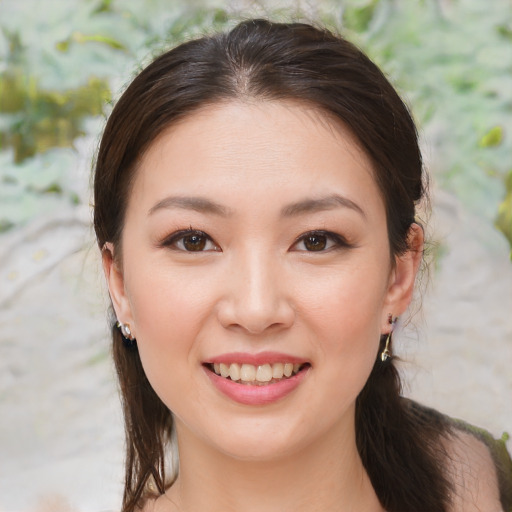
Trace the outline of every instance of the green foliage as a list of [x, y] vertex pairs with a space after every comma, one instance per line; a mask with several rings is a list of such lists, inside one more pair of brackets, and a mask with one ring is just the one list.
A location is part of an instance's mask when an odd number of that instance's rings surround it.
[[43, 90], [39, 88], [35, 77], [27, 77], [11, 71], [0, 75], [0, 121], [0, 149], [11, 147], [14, 149], [14, 159], [17, 164], [29, 157], [53, 147], [72, 147], [74, 139], [85, 134], [82, 128], [82, 120], [86, 117], [100, 115], [106, 102], [110, 100], [110, 90], [106, 81], [90, 77], [86, 84], [78, 88], [64, 91], [52, 90]]
[[503, 130], [501, 126], [495, 126], [480, 139], [479, 143], [479, 147], [485, 148], [488, 147], [492, 147], [500, 145], [503, 139]]
[[[495, 224], [512, 243], [512, 203], [509, 190], [504, 187], [510, 170], [510, 156], [512, 152], [512, 16], [512, 4], [506, 0], [483, 2], [477, 0], [396, 2], [391, 0], [355, 0], [345, 3], [341, 15], [345, 33], [367, 51], [388, 74], [411, 105], [425, 142], [429, 168], [439, 185], [455, 194], [468, 209]], [[337, 3], [333, 0], [330, 4], [333, 9]]]
[[349, 27], [354, 31], [358, 33], [367, 31], [374, 17], [376, 8], [377, 8], [380, 0], [364, 0], [362, 1], [354, 1], [346, 3], [342, 18], [344, 27]]
[[[41, 0], [0, 0], [0, 168], [1, 231], [23, 222], [52, 203], [54, 208], [62, 200], [77, 202], [80, 195], [65, 185], [76, 167], [70, 160], [66, 174], [62, 167], [78, 137], [95, 135], [88, 127], [90, 118], [103, 118], [112, 100], [141, 65], [157, 53], [179, 41], [234, 24], [222, 0], [144, 0], [55, 0], [48, 9]], [[425, 140], [429, 166], [439, 184], [457, 195], [468, 208], [496, 225], [512, 243], [512, 203], [510, 159], [512, 152], [512, 6], [508, 0], [461, 0], [446, 2], [431, 0], [400, 2], [392, 0], [319, 0], [315, 3], [316, 17], [335, 30], [340, 30], [369, 53], [386, 72], [412, 106]], [[47, 175], [38, 165], [56, 166], [55, 183], [44, 186], [30, 185], [25, 173]], [[274, 11], [277, 19], [296, 17], [299, 0], [289, 0], [289, 17], [282, 10]], [[3, 197], [19, 197], [5, 209]], [[43, 163], [42, 157], [49, 151], [55, 161]]]
[[84, 180], [77, 180], [72, 171], [76, 166], [76, 153], [70, 149], [60, 148], [55, 148], [26, 159], [21, 164], [13, 164], [12, 152], [6, 151], [0, 153], [0, 233], [37, 217], [46, 211], [54, 211], [60, 208], [77, 204], [81, 195]]
[[[512, 248], [512, 169], [508, 174], [506, 181], [506, 194], [505, 198], [498, 208], [498, 214], [496, 220], [496, 225], [504, 234], [507, 238]], [[510, 255], [512, 261], [512, 249]]]
[[68, 0], [52, 2], [51, 8], [42, 8], [41, 0], [0, 0], [0, 234], [45, 212], [54, 211], [66, 205], [78, 205], [86, 196], [83, 185], [86, 180], [76, 175], [78, 155], [73, 149], [78, 138], [88, 136], [92, 139], [99, 131], [98, 123], [89, 120], [104, 118], [114, 94], [134, 73], [137, 65], [156, 49], [208, 29], [219, 28], [228, 21], [226, 11], [214, 5], [208, 7], [204, 1], [193, 7], [180, 1], [158, 0]]

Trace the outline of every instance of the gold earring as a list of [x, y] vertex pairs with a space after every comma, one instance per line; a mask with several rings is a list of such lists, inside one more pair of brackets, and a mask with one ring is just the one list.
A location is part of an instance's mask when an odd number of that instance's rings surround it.
[[387, 336], [384, 349], [381, 354], [381, 361], [384, 362], [391, 358], [392, 356], [391, 348], [392, 344], [392, 336], [395, 325], [398, 319], [398, 317], [393, 318], [392, 314], [388, 314], [388, 322], [390, 325], [390, 330]]

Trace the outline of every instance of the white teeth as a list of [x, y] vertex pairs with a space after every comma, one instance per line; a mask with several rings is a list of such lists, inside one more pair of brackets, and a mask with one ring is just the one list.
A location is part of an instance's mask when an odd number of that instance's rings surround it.
[[240, 365], [236, 363], [232, 363], [229, 368], [229, 376], [231, 380], [235, 381], [240, 380]]
[[273, 365], [272, 366], [272, 377], [278, 379], [282, 378], [284, 374], [284, 367], [283, 363], [277, 363]]
[[214, 372], [224, 378], [229, 378], [234, 381], [240, 381], [243, 383], [267, 383], [273, 380], [278, 380], [284, 377], [288, 378], [298, 373], [302, 365], [295, 363], [283, 363], [265, 364], [257, 366], [245, 363], [241, 365], [237, 363], [226, 364], [224, 363], [214, 363], [213, 368]]
[[[240, 375], [240, 379], [247, 382], [252, 382], [257, 379], [257, 371], [255, 367], [255, 366], [248, 364], [244, 364], [241, 366]], [[259, 377], [258, 380], [260, 380]]]
[[229, 366], [223, 363], [220, 363], [220, 375], [225, 378], [227, 378], [229, 375]]
[[258, 366], [258, 368], [256, 374], [256, 379], [260, 382], [268, 382], [273, 379], [272, 378], [272, 367], [268, 364], [263, 364], [265, 365]]

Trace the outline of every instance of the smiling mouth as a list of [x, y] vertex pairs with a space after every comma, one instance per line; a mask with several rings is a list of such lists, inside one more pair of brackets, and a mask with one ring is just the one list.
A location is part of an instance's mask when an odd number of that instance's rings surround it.
[[228, 379], [237, 383], [252, 386], [264, 386], [285, 380], [294, 376], [310, 367], [310, 363], [297, 364], [299, 363], [278, 363], [258, 365], [233, 363], [229, 364], [221, 363], [210, 363], [203, 365], [209, 370], [222, 378]]

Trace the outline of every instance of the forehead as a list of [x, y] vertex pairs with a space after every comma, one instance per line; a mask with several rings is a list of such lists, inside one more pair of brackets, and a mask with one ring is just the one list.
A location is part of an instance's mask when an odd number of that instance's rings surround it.
[[233, 193], [270, 198], [277, 189], [284, 195], [325, 194], [335, 187], [359, 192], [360, 196], [379, 195], [370, 160], [348, 128], [339, 121], [311, 106], [291, 101], [259, 102], [249, 103], [232, 101], [209, 106], [196, 111], [170, 127], [153, 142], [140, 161], [136, 174], [132, 195], [152, 195], [154, 200], [169, 194], [190, 194], [192, 188], [195, 194], [226, 196], [226, 200], [232, 200]]

